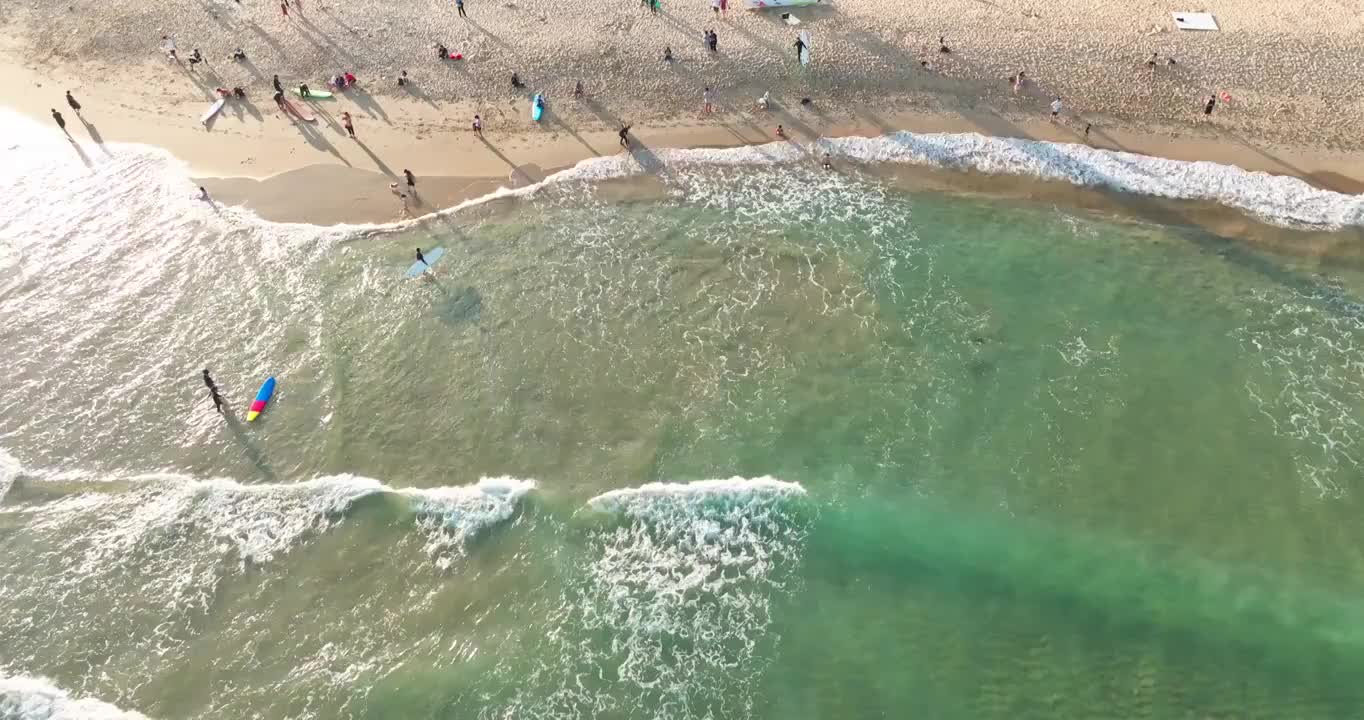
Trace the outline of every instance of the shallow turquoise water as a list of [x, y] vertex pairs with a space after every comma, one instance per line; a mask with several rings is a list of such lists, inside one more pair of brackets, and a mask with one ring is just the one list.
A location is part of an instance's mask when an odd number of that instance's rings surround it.
[[[15, 381], [0, 394], [0, 447], [13, 458], [0, 511], [0, 674], [30, 676], [155, 717], [751, 718], [1359, 717], [1364, 700], [1353, 679], [1364, 664], [1358, 501], [1364, 397], [1364, 281], [1351, 271], [1261, 254], [1204, 233], [1013, 202], [893, 189], [876, 180], [790, 168], [672, 168], [667, 199], [606, 203], [590, 185], [555, 186], [491, 219], [429, 219], [413, 230], [353, 235], [308, 233], [188, 213], [169, 248], [147, 249], [152, 220], [125, 217], [128, 233], [85, 239], [79, 217], [4, 242], [23, 267], [53, 237], [63, 238], [64, 279], [29, 276], [0, 295], [0, 371]], [[280, 395], [259, 423], [222, 422], [204, 402], [196, 373], [210, 364], [239, 414], [266, 373], [280, 376]], [[449, 248], [435, 279], [405, 283], [398, 279], [415, 246]]]

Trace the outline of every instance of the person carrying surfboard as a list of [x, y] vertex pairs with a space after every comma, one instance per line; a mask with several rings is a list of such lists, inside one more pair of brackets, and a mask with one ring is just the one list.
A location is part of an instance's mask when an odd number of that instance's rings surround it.
[[793, 44], [796, 52], [796, 56], [798, 63], [801, 61], [801, 56], [806, 47], [803, 38], [797, 35], [797, 38]]

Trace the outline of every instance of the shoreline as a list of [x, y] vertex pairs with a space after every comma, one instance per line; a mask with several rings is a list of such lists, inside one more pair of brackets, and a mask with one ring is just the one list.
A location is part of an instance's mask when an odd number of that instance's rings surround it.
[[[79, 119], [67, 112], [70, 135], [80, 143], [130, 142], [161, 147], [188, 165], [190, 173], [222, 203], [244, 206], [265, 220], [323, 225], [381, 223], [400, 221], [399, 203], [387, 187], [410, 168], [418, 176], [418, 202], [412, 206], [412, 217], [449, 208], [506, 187], [524, 186], [590, 159], [621, 154], [613, 123], [619, 116], [596, 97], [552, 102], [544, 124], [534, 124], [521, 112], [489, 114], [484, 136], [476, 137], [459, 120], [481, 105], [439, 104], [429, 96], [383, 97], [382, 107], [368, 93], [309, 103], [317, 123], [288, 120], [254, 89], [246, 102], [230, 101], [208, 130], [194, 122], [207, 100], [177, 96], [138, 106], [125, 87], [82, 84], [77, 66], [59, 63], [38, 70], [16, 56], [13, 36], [0, 49], [0, 88], [9, 107], [42, 125], [52, 125], [46, 109], [60, 103], [62, 88], [73, 88], [85, 108]], [[1219, 126], [1143, 124], [1095, 119], [1088, 139], [1082, 134], [1088, 115], [1080, 114], [1060, 124], [987, 101], [968, 108], [925, 103], [911, 91], [888, 100], [889, 113], [856, 101], [834, 106], [818, 101], [803, 110], [796, 99], [774, 92], [771, 110], [737, 109], [738, 100], [721, 96], [721, 111], [707, 118], [684, 114], [634, 123], [632, 138], [646, 151], [735, 148], [775, 142], [773, 130], [780, 122], [793, 142], [807, 144], [821, 138], [875, 138], [902, 131], [917, 133], [972, 133], [991, 138], [1013, 138], [1079, 145], [1174, 160], [1211, 162], [1249, 171], [1296, 177], [1317, 188], [1350, 195], [1364, 194], [1364, 151], [1267, 143]], [[339, 120], [342, 110], [355, 116], [359, 140], [348, 140]], [[161, 61], [137, 65], [150, 76], [178, 72]], [[1015, 184], [1037, 181], [1014, 175], [1000, 175]], [[529, 101], [514, 100], [512, 110], [525, 110]]]

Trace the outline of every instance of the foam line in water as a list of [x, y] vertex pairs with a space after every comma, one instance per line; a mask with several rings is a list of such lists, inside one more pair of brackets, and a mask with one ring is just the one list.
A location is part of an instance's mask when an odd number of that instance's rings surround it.
[[0, 718], [7, 720], [147, 720], [146, 716], [136, 712], [123, 710], [111, 704], [92, 698], [77, 698], [43, 678], [20, 676], [11, 677], [0, 675]]
[[[472, 536], [511, 517], [520, 499], [535, 487], [534, 481], [507, 477], [485, 478], [470, 486], [423, 488], [394, 488], [372, 478], [346, 474], [326, 476], [295, 483], [245, 484], [223, 478], [201, 479], [170, 473], [102, 477], [70, 472], [48, 474], [32, 473], [0, 456], [0, 480], [7, 474], [24, 489], [12, 511], [36, 511], [26, 527], [37, 530], [93, 521], [89, 562], [115, 559], [166, 529], [187, 525], [235, 549], [241, 561], [266, 562], [289, 548], [304, 535], [328, 528], [361, 497], [386, 494], [402, 499], [416, 516], [418, 525], [433, 537], [429, 550], [460, 548]], [[41, 504], [29, 505], [23, 501], [30, 494], [43, 497]], [[48, 489], [58, 491], [57, 498], [47, 499]]]
[[614, 490], [595, 496], [587, 502], [587, 507], [595, 511], [634, 514], [646, 511], [652, 505], [699, 502], [714, 498], [766, 498], [803, 496], [806, 492], [800, 484], [783, 481], [767, 476], [755, 478], [736, 477], [728, 479], [715, 479], [681, 483], [650, 483], [639, 487]]

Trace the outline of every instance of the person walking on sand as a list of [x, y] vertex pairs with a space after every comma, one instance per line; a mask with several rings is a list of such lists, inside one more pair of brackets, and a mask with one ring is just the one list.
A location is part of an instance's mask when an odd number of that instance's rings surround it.
[[1212, 115], [1217, 103], [1217, 98], [1216, 94], [1211, 94], [1208, 98], [1204, 106], [1203, 112], [1205, 121], [1210, 121]]
[[70, 134], [66, 129], [66, 122], [60, 113], [55, 109], [51, 109], [51, 114], [58, 127], [65, 133]]
[[631, 124], [623, 123], [621, 128], [618, 132], [619, 142], [621, 146], [627, 150], [631, 150], [631, 141], [629, 137], [629, 132], [632, 126]]
[[289, 18], [289, 8], [287, 0], [283, 1], [285, 2], [281, 2], [280, 7], [282, 14], [283, 19], [288, 20]]
[[467, 18], [464, 0], [456, 0], [457, 15], [461, 18]]
[[342, 112], [342, 124], [351, 139], [357, 139], [355, 133], [352, 119], [349, 112]]
[[805, 48], [804, 40], [798, 35], [796, 40], [793, 44], [795, 51], [796, 59], [799, 64], [801, 61], [802, 53]]
[[711, 114], [713, 107], [713, 99], [711, 90], [709, 87], [705, 87], [703, 91], [703, 114]]
[[409, 192], [415, 196], [416, 190], [415, 191], [416, 181], [414, 174], [408, 169], [403, 169], [403, 172]]
[[202, 372], [202, 378], [209, 391], [217, 412], [221, 414], [225, 405], [225, 402], [214, 380], [211, 378], [209, 369], [205, 368]]
[[1056, 123], [1063, 107], [1061, 96], [1056, 96], [1050, 105], [1051, 111], [1050, 122]]
[[273, 87], [276, 92], [282, 93], [283, 91], [282, 84], [278, 75], [275, 74], [272, 81]]
[[476, 114], [473, 119], [472, 126], [473, 132], [482, 138], [482, 132], [483, 124], [480, 115]]
[[75, 113], [79, 116], [81, 112], [81, 106], [77, 100], [73, 96], [69, 89], [65, 94], [66, 101]]

